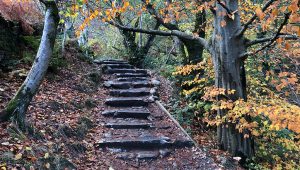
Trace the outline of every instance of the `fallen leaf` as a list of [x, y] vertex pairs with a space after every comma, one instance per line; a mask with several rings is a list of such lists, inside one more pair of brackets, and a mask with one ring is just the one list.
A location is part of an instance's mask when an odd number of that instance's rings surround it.
[[22, 154], [21, 153], [17, 153], [19, 154], [15, 155], [15, 160], [18, 160], [22, 158]]

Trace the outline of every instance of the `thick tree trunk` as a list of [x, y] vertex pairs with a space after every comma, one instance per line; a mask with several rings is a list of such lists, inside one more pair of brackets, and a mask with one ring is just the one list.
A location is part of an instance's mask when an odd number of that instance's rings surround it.
[[[215, 21], [212, 46], [213, 45], [212, 51], [212, 55], [214, 64], [215, 74], [215, 85], [219, 88], [223, 88], [229, 90], [235, 90], [235, 94], [230, 95], [230, 99], [234, 101], [241, 98], [246, 100], [246, 91], [245, 74], [244, 63], [240, 56], [244, 53], [246, 49], [243, 37], [239, 37], [235, 36], [236, 32], [241, 28], [240, 18], [238, 13], [235, 13], [235, 19], [233, 20], [226, 16], [221, 16], [219, 15], [215, 16]], [[253, 141], [251, 137], [245, 139], [244, 136], [245, 132], [241, 134], [235, 129], [235, 125], [229, 123], [225, 123], [219, 126], [217, 131], [218, 135], [218, 141], [221, 148], [230, 151], [232, 154], [244, 157], [249, 157], [254, 154]], [[226, 6], [230, 8], [231, 11], [235, 11], [238, 10], [238, 1], [225, 0]], [[224, 8], [217, 4], [217, 13], [226, 12]], [[224, 110], [219, 110], [217, 115], [223, 116], [228, 113]], [[226, 26], [221, 27], [221, 23], [224, 19], [226, 22]]]
[[45, 2], [46, 8], [44, 27], [42, 37], [39, 48], [37, 53], [36, 58], [30, 71], [26, 79], [12, 100], [8, 104], [6, 108], [0, 115], [0, 121], [8, 120], [12, 116], [19, 124], [21, 128], [25, 126], [25, 114], [30, 103], [33, 97], [36, 93], [46, 73], [53, 50], [56, 36], [57, 32], [57, 28], [59, 20], [58, 11], [55, 1]]

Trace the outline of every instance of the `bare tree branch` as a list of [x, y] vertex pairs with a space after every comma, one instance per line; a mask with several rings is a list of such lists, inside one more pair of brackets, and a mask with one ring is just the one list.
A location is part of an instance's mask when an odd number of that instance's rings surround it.
[[287, 13], [286, 12], [284, 19], [284, 20], [281, 24], [276, 33], [269, 41], [269, 42], [254, 52], [246, 53], [241, 55], [240, 57], [243, 58], [247, 57], [247, 56], [255, 54], [265, 49], [273, 44], [280, 35], [282, 33], [280, 33], [284, 26], [287, 24], [291, 14], [291, 12]]
[[[237, 36], [242, 36], [249, 27], [257, 18], [258, 17], [257, 14], [254, 14], [250, 20], [244, 24], [243, 28], [238, 32]], [[262, 10], [263, 12], [265, 11], [271, 6], [273, 2], [278, 1], [276, 0], [270, 0], [263, 6]]]
[[[262, 38], [254, 40], [251, 41], [246, 43], [247, 48], [248, 47], [258, 44], [268, 42], [272, 40], [274, 38], [272, 37], [268, 37], [266, 38]], [[296, 40], [300, 39], [300, 37], [295, 35], [280, 34], [276, 39], [281, 38], [282, 38], [286, 40]]]

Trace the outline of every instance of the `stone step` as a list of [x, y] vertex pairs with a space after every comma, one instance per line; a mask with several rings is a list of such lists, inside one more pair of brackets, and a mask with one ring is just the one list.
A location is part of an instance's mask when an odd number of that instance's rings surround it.
[[131, 138], [121, 138], [117, 139], [113, 138], [103, 139], [97, 142], [98, 147], [105, 147], [124, 148], [151, 148], [156, 149], [154, 148], [169, 147], [174, 147], [178, 148], [185, 147], [189, 147], [193, 146], [193, 142], [188, 140], [171, 140], [170, 138], [162, 136], [161, 137], [149, 136], [143, 136], [145, 137]]
[[150, 160], [157, 159], [160, 155], [161, 154], [157, 151], [139, 151], [134, 153], [130, 152], [120, 153], [116, 155], [117, 160], [118, 159], [127, 160], [137, 160], [135, 159], [142, 160]]
[[115, 74], [117, 78], [126, 78], [130, 77], [141, 78], [145, 78], [149, 77], [149, 74], [139, 73], [117, 73]]
[[171, 154], [172, 152], [172, 150], [171, 149], [163, 148], [162, 149], [148, 150], [132, 150], [125, 152], [119, 152], [116, 156], [117, 159], [128, 160], [151, 160], [159, 158], [163, 158]]
[[144, 100], [146, 99], [135, 97], [117, 97], [119, 98], [115, 97], [117, 98], [111, 98], [106, 100], [105, 103], [106, 105], [114, 107], [133, 107], [137, 106], [135, 107], [147, 106], [148, 104], [148, 102]]
[[150, 79], [146, 77], [126, 77], [124, 78], [117, 78], [116, 81], [123, 82], [132, 82], [143, 81], [147, 81]]
[[110, 81], [106, 81], [105, 83], [104, 81], [104, 86], [110, 88], [118, 89], [122, 89], [139, 88], [146, 88], [153, 87], [153, 84], [149, 81], [144, 81], [130, 82], [126, 82]]
[[108, 128], [119, 129], [148, 129], [153, 127], [152, 123], [140, 122], [135, 121], [131, 121], [127, 120], [128, 121], [124, 121], [110, 122], [103, 125]]
[[136, 73], [139, 74], [137, 73], [142, 74], [147, 74], [147, 70], [141, 69], [108, 69], [103, 72], [108, 74], [121, 73], [132, 73], [132, 74]]
[[103, 70], [104, 71], [108, 69], [132, 69], [135, 67], [129, 64], [124, 64], [126, 63], [122, 64], [103, 64], [102, 68]]
[[128, 64], [128, 62], [123, 60], [95, 60], [94, 63], [101, 64]]
[[109, 110], [102, 112], [102, 115], [107, 116], [118, 118], [134, 118], [147, 119], [147, 118], [150, 114], [149, 110], [147, 109], [121, 109], [117, 110]]
[[148, 88], [136, 88], [134, 89], [117, 90], [110, 90], [110, 94], [111, 96], [128, 97], [138, 97], [145, 96], [153, 94], [157, 93], [156, 92], [156, 91], [153, 87], [152, 89]]

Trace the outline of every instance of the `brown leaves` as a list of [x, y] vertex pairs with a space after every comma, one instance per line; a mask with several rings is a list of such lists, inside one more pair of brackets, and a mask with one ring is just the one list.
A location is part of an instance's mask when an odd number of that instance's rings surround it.
[[259, 19], [262, 20], [264, 19], [265, 15], [261, 8], [260, 7], [256, 9], [255, 12]]

